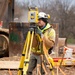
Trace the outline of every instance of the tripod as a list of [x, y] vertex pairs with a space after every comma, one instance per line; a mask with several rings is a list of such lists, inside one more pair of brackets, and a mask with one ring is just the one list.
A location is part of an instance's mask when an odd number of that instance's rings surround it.
[[[30, 56], [31, 50], [33, 39], [33, 37], [35, 33], [36, 26], [31, 26], [29, 29], [26, 40], [24, 46], [21, 59], [20, 61], [19, 72], [18, 70], [18, 75], [26, 75], [27, 70], [28, 68]], [[38, 36], [40, 40], [40, 36], [38, 34]]]
[[[29, 65], [29, 62], [31, 50], [33, 39], [34, 36], [36, 32], [35, 33], [36, 26], [31, 26], [29, 29], [26, 40], [24, 46], [21, 59], [20, 62], [19, 70], [18, 71], [18, 75], [26, 75], [27, 70]], [[45, 67], [43, 62], [41, 62], [40, 66], [41, 64], [46, 75], [48, 73]], [[38, 33], [37, 36], [39, 40], [41, 45], [41, 50], [42, 48], [42, 40], [40, 36], [39, 35]], [[39, 69], [38, 68], [39, 65], [37, 63], [37, 75], [41, 75], [41, 73]], [[51, 60], [53, 59], [51, 59], [50, 62], [52, 62]], [[54, 75], [54, 74], [55, 73], [51, 74]], [[42, 55], [41, 58], [43, 57]], [[45, 55], [46, 55], [46, 54], [45, 53]], [[43, 59], [42, 58], [42, 60], [43, 60]], [[49, 59], [48, 60], [49, 62]], [[52, 64], [53, 64], [54, 63], [52, 63]], [[52, 67], [51, 66], [51, 68], [52, 68]], [[52, 70], [52, 72], [53, 72], [53, 71]]]
[[30, 28], [30, 30], [28, 32], [26, 40], [24, 46], [21, 59], [20, 61], [19, 72], [18, 70], [18, 75], [26, 75], [26, 72], [28, 68], [29, 61], [30, 55], [32, 44], [34, 33], [34, 28]]

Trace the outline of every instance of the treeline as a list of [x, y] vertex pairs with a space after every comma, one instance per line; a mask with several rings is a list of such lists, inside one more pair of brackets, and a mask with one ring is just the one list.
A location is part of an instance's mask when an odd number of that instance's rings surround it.
[[[52, 24], [53, 23], [59, 23], [60, 36], [63, 37], [67, 37], [67, 38], [72, 36], [73, 37], [75, 38], [75, 34], [74, 29], [75, 31], [75, 25], [74, 27], [75, 23], [75, 7], [73, 3], [74, 0], [73, 1], [69, 0], [36, 0], [32, 2], [28, 1], [25, 3], [23, 2], [21, 7], [21, 4], [20, 6], [18, 2], [19, 7], [24, 8], [28, 7], [29, 6], [36, 6], [40, 8], [40, 11], [43, 11], [51, 15], [51, 19], [48, 21]], [[21, 12], [23, 11], [18, 10]]]
[[[49, 21], [51, 24], [54, 23], [58, 23], [59, 25], [59, 37], [66, 37], [68, 39], [75, 39], [75, 25], [74, 27], [75, 23], [75, 6], [74, 2], [75, 2], [74, 0], [35, 0], [31, 2], [31, 0], [25, 1], [27, 2], [23, 2], [21, 3], [17, 2], [17, 0], [16, 0], [15, 4], [16, 2], [15, 7], [16, 5], [15, 9], [18, 8], [16, 11], [17, 15], [16, 17], [20, 16], [18, 17], [20, 17], [22, 13], [22, 9], [27, 10], [28, 7], [31, 6], [36, 6], [40, 9], [39, 10], [47, 13], [51, 15], [51, 17]], [[17, 11], [18, 9], [18, 13]]]

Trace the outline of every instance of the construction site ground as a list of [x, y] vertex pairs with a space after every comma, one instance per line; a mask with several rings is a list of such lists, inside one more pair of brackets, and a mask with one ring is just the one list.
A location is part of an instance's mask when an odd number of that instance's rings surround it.
[[[58, 75], [75, 75], [75, 66], [65, 66], [67, 67], [63, 66], [61, 67], [62, 71], [66, 74], [62, 74], [60, 70], [58, 68]], [[17, 75], [18, 71], [17, 69], [13, 69], [9, 68], [5, 69], [1, 69], [1, 66], [0, 68], [0, 75]], [[0, 61], [4, 61], [3, 62], [7, 61], [11, 62], [11, 61], [16, 64], [17, 61], [20, 62], [20, 57], [22, 57], [18, 55], [16, 56], [6, 57], [0, 58]], [[57, 75], [57, 68], [54, 69], [55, 75]], [[32, 75], [36, 75], [36, 70], [34, 70], [34, 74]], [[10, 65], [12, 64], [8, 63], [8, 65]], [[50, 75], [50, 71], [49, 70], [49, 75]], [[15, 65], [13, 64], [11, 65], [13, 66]], [[75, 59], [75, 56], [74, 57]], [[0, 65], [1, 65], [1, 64], [0, 63]]]

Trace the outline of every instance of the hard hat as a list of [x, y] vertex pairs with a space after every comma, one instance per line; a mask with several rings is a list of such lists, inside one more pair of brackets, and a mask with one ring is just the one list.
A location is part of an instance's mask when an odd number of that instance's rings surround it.
[[42, 18], [46, 18], [46, 19], [50, 18], [50, 15], [43, 12], [40, 12], [38, 15], [38, 19]]

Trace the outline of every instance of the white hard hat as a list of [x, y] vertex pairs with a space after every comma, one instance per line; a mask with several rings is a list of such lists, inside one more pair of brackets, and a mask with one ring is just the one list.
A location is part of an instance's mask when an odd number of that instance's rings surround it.
[[40, 12], [38, 15], [38, 19], [43, 18], [49, 18], [51, 16], [43, 12]]

